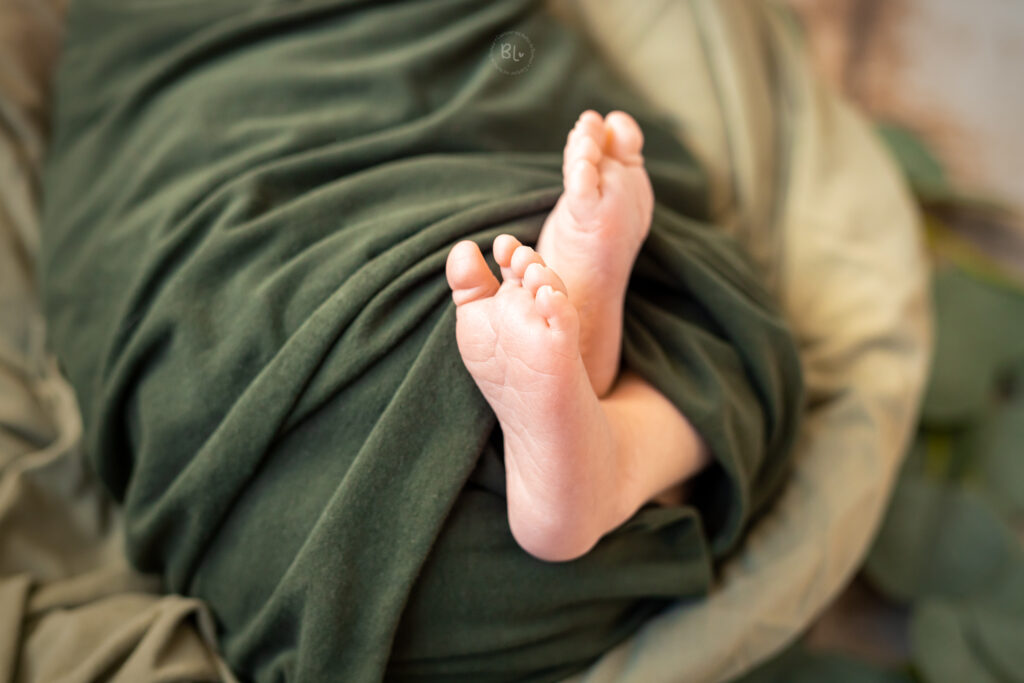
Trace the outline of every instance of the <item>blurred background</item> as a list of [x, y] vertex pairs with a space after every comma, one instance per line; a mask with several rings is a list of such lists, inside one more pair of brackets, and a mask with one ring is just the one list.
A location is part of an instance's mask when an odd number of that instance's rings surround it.
[[[1024, 137], [1021, 133], [1024, 108], [1024, 9], [1018, 0], [827, 0], [789, 0], [805, 27], [811, 52], [821, 75], [876, 119], [903, 124], [920, 134], [947, 167], [952, 181], [963, 187], [1002, 198], [1020, 212], [1024, 207]], [[1017, 236], [1024, 234], [1024, 227], [1017, 223]]]
[[909, 454], [883, 526], [861, 575], [798, 644], [757, 676], [757, 680], [833, 680], [1022, 681], [1018, 651], [1024, 649], [1024, 567], [1021, 550], [1024, 540], [1024, 188], [1024, 3], [1013, 0], [786, 0], [802, 29], [815, 69], [833, 87], [870, 116], [907, 173], [924, 215], [934, 273], [936, 353], [917, 437]]

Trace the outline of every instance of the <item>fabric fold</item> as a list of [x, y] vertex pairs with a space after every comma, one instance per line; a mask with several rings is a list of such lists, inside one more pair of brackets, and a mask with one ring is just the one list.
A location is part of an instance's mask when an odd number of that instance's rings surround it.
[[[746, 524], [775, 490], [786, 464], [801, 400], [799, 364], [789, 334], [735, 244], [709, 223], [705, 178], [669, 127], [605, 69], [585, 42], [525, 0], [276, 4], [142, 5], [132, 2], [80, 0], [71, 5], [67, 42], [56, 93], [55, 135], [46, 172], [42, 283], [53, 345], [82, 404], [89, 458], [125, 511], [129, 556], [139, 569], [162, 572], [169, 589], [204, 599], [217, 620], [226, 659], [242, 677], [257, 680], [351, 680], [447, 678], [557, 680], [587, 665], [671, 601], [707, 591], [713, 560], [734, 549]], [[457, 355], [452, 306], [443, 273], [446, 253], [461, 238], [487, 246], [502, 232], [532, 244], [561, 190], [560, 150], [576, 116], [586, 108], [628, 110], [642, 125], [658, 209], [629, 288], [623, 363], [648, 379], [690, 417], [710, 446], [717, 463], [694, 482], [692, 506], [646, 507], [581, 560], [552, 566], [531, 558], [514, 544], [505, 517], [500, 431]], [[497, 37], [510, 29], [528, 36], [536, 52], [528, 70], [514, 77], [496, 68], [489, 53]]]

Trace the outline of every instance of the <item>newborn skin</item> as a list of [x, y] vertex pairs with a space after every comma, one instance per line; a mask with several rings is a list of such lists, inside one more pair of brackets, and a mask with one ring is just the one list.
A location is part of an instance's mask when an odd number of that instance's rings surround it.
[[672, 492], [707, 461], [706, 449], [685, 417], [650, 385], [628, 372], [616, 383], [621, 343], [623, 299], [632, 266], [650, 226], [653, 196], [641, 156], [642, 132], [630, 116], [616, 111], [603, 120], [595, 111], [582, 114], [566, 145], [563, 168], [565, 191], [543, 227], [539, 244], [545, 257], [507, 234], [494, 240], [493, 254], [501, 270], [502, 283], [493, 276], [475, 242], [463, 241], [453, 247], [447, 260], [447, 277], [457, 309], [456, 337], [462, 360], [500, 422], [504, 439], [509, 524], [516, 541], [528, 552], [547, 561], [571, 560], [586, 553], [603, 535], [628, 519], [641, 505], [653, 499], [672, 500]]
[[566, 283], [570, 300], [581, 315], [580, 347], [593, 388], [599, 397], [607, 395], [617, 375], [621, 349], [622, 317], [627, 283], [637, 255], [650, 229], [654, 196], [642, 158], [643, 135], [635, 121], [624, 112], [611, 112], [604, 121], [594, 110], [582, 114], [568, 137], [564, 153], [563, 172], [565, 191], [546, 221], [536, 249], [546, 262]]

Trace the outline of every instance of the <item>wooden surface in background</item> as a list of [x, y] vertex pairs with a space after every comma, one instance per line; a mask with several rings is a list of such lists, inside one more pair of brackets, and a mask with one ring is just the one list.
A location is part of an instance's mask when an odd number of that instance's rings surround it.
[[[938, 153], [954, 179], [966, 189], [994, 196], [1013, 205], [1018, 216], [1024, 215], [1024, 2], [1012, 0], [789, 0], [807, 26], [810, 46], [818, 67], [827, 79], [876, 118], [898, 121], [921, 134]], [[1017, 230], [1024, 236], [1024, 223], [1017, 221]]]

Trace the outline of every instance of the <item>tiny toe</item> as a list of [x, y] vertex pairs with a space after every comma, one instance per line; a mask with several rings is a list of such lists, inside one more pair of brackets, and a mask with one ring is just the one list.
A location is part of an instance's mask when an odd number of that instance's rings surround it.
[[539, 263], [531, 263], [526, 269], [523, 276], [523, 285], [534, 297], [542, 286], [548, 286], [555, 290], [563, 293], [567, 293], [566, 287], [562, 280], [551, 268], [544, 266]]
[[[586, 112], [577, 125], [577, 140], [583, 140], [588, 139], [593, 141], [603, 157], [603, 149], [607, 135], [604, 121], [599, 115], [594, 112]], [[585, 114], [593, 114], [592, 118]]]
[[499, 234], [492, 249], [495, 255], [495, 259], [502, 270], [502, 283], [518, 283], [520, 276], [512, 272], [512, 254], [523, 244], [508, 234]]
[[588, 136], [584, 137], [580, 137], [568, 151], [570, 166], [580, 159], [588, 161], [595, 165], [599, 164], [603, 156], [603, 152], [597, 141], [591, 137]]
[[[592, 120], [588, 119], [591, 123], [578, 123], [569, 136], [563, 155], [563, 175], [567, 175], [578, 160], [584, 159], [596, 165], [599, 164], [604, 155], [603, 148], [605, 132], [603, 122], [592, 126]], [[599, 117], [595, 112], [589, 112], [595, 115]]]
[[592, 163], [584, 159], [579, 159], [571, 168], [565, 178], [565, 190], [572, 198], [588, 201], [597, 200], [600, 196], [600, 177], [597, 167]]
[[505, 267], [510, 266], [512, 255], [517, 248], [522, 246], [520, 241], [512, 235], [506, 234], [502, 234], [495, 238], [492, 248], [495, 259], [499, 266]]
[[629, 164], [642, 163], [643, 134], [638, 124], [630, 115], [620, 111], [616, 111], [609, 114], [606, 120], [606, 125], [609, 132], [607, 150], [610, 154], [620, 161]]
[[581, 160], [586, 161], [596, 166], [599, 165], [604, 155], [600, 146], [593, 138], [585, 136], [581, 136], [574, 139], [566, 149], [564, 153], [563, 172], [563, 176], [568, 176], [571, 171], [577, 162]]
[[539, 314], [544, 317], [551, 328], [563, 332], [569, 332], [578, 327], [578, 315], [565, 293], [557, 291], [548, 285], [543, 285], [536, 293], [536, 309]]
[[455, 304], [459, 306], [475, 300], [492, 296], [497, 292], [499, 284], [486, 262], [478, 246], [473, 242], [465, 240], [458, 243], [450, 250], [446, 264], [446, 274]]
[[594, 138], [600, 142], [604, 134], [604, 130], [605, 120], [600, 114], [593, 110], [587, 110], [582, 113], [577, 122], [576, 129], [586, 135]]
[[544, 264], [542, 257], [532, 248], [524, 245], [516, 249], [511, 258], [511, 270], [514, 276], [518, 278], [522, 278], [525, 272], [530, 265], [534, 263]]

